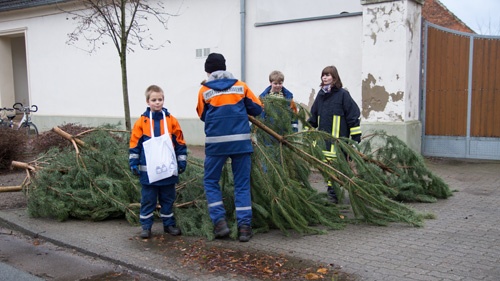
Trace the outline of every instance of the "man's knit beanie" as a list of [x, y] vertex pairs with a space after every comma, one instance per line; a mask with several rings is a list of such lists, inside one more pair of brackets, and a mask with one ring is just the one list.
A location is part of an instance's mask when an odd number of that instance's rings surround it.
[[218, 53], [211, 53], [207, 58], [205, 64], [205, 72], [210, 73], [220, 70], [226, 70], [225, 59], [223, 55]]

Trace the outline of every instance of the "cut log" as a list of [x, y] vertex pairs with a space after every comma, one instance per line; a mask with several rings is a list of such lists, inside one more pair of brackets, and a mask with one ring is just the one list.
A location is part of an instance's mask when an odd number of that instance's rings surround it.
[[77, 138], [75, 138], [70, 134], [64, 131], [58, 127], [57, 126], [52, 128], [52, 131], [58, 134], [64, 138], [70, 141], [74, 141], [78, 144], [82, 146], [86, 144], [81, 140]]
[[16, 161], [12, 161], [11, 164], [12, 167], [17, 168], [24, 169], [28, 169], [35, 172], [36, 168], [28, 164], [28, 163]]
[[15, 192], [22, 191], [22, 186], [0, 186], [0, 192]]

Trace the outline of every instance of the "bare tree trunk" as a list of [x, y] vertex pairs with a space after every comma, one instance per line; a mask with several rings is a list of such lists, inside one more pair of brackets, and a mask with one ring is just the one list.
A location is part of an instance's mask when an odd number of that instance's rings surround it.
[[125, 119], [125, 128], [129, 131], [131, 131], [131, 123], [129, 101], [128, 89], [127, 66], [127, 50], [128, 36], [125, 19], [126, 19], [125, 9], [126, 1], [122, 1], [122, 5], [121, 12], [122, 14], [121, 19], [121, 40], [120, 61], [122, 76], [122, 82], [123, 100]]
[[[85, 9], [81, 11], [63, 11], [68, 13], [77, 20], [79, 24], [74, 31], [69, 34], [68, 44], [74, 44], [81, 38], [87, 40], [90, 45], [90, 53], [96, 50], [97, 43], [109, 36], [119, 55], [122, 80], [122, 90], [125, 125], [126, 130], [131, 131], [131, 121], [128, 90], [127, 65], [127, 51], [134, 51], [129, 46], [129, 42], [133, 45], [137, 45], [146, 50], [156, 49], [152, 34], [148, 34], [150, 30], [147, 26], [146, 22], [150, 19], [155, 19], [167, 29], [168, 18], [173, 15], [164, 11], [163, 1], [129, 0], [116, 0], [112, 1], [94, 0], [82, 0], [81, 3], [92, 12], [87, 13]], [[159, 2], [155, 5], [151, 5], [150, 2]], [[159, 47], [164, 45], [160, 42]]]
[[120, 59], [122, 74], [123, 100], [125, 119], [125, 127], [129, 132], [131, 129], [131, 122], [130, 111], [129, 102], [128, 87], [127, 72], [126, 55], [126, 51], [123, 51], [121, 55], [121, 59]]

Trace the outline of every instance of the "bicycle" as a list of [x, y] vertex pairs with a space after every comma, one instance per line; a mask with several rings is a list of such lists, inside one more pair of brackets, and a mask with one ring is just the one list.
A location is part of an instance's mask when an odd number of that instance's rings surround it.
[[38, 107], [35, 105], [27, 106], [23, 106], [23, 104], [21, 103], [15, 103], [13, 106], [14, 109], [19, 111], [23, 113], [23, 116], [21, 120], [18, 125], [17, 129], [20, 131], [25, 131], [27, 136], [35, 136], [39, 134], [37, 126], [31, 121], [31, 117], [30, 113], [38, 111]]
[[[16, 117], [15, 110], [14, 108], [9, 108], [3, 107], [5, 108], [0, 108], [0, 127], [5, 127], [12, 128], [14, 127], [14, 123], [13, 119]], [[6, 112], [5, 115], [7, 118], [6, 120], [3, 116], [2, 110]]]

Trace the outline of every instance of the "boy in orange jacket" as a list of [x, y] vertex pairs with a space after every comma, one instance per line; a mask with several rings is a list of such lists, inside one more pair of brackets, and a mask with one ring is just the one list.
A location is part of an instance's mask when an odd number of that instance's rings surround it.
[[[176, 192], [175, 185], [178, 181], [178, 175], [185, 171], [187, 163], [187, 147], [184, 139], [182, 130], [176, 118], [169, 113], [167, 109], [163, 107], [164, 103], [164, 95], [163, 91], [159, 86], [151, 85], [146, 89], [146, 101], [149, 106], [146, 110], [135, 123], [131, 133], [129, 155], [129, 163], [132, 173], [140, 177], [140, 182], [142, 186], [141, 193], [140, 222], [142, 227], [142, 231], [140, 237], [146, 239], [151, 236], [151, 230], [154, 220], [154, 214], [158, 200], [161, 206], [160, 213], [164, 228], [164, 232], [175, 236], [181, 234], [180, 228], [177, 228], [173, 210], [173, 204], [176, 198]], [[171, 141], [171, 145], [175, 153], [173, 161], [169, 167], [163, 167], [154, 171], [153, 167], [147, 167], [147, 160], [148, 156], [145, 152], [144, 146], [146, 142], [150, 141], [152, 137], [164, 137], [167, 132], [166, 142]], [[169, 176], [159, 180], [154, 181], [150, 181], [151, 171], [156, 173], [169, 172]], [[153, 148], [152, 154], [162, 153]], [[170, 167], [171, 171], [167, 171]]]

